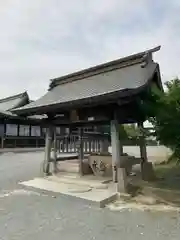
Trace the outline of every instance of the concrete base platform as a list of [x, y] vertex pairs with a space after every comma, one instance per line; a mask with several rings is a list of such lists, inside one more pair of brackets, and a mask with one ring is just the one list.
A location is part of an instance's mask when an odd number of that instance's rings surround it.
[[74, 197], [84, 201], [89, 204], [94, 205], [95, 205], [101, 208], [106, 206], [109, 203], [116, 200], [118, 196], [116, 189], [116, 185], [111, 182], [111, 183], [104, 184], [102, 180], [95, 179], [90, 181], [90, 177], [85, 178], [83, 177], [78, 177], [74, 175], [68, 175], [59, 177], [55, 176], [51, 176], [44, 178], [36, 178], [32, 180], [23, 182], [20, 182], [19, 184], [30, 187], [38, 188], [39, 189], [48, 191], [62, 194], [70, 197]]
[[111, 184], [112, 186], [111, 179], [112, 178], [106, 177], [107, 178], [101, 177], [96, 177], [92, 175], [88, 175], [80, 176], [79, 174], [73, 173], [65, 173], [61, 172], [55, 175], [49, 176], [45, 179], [52, 181], [60, 183], [75, 184], [79, 186], [84, 186], [92, 188], [101, 189], [108, 189], [108, 186], [109, 188]]

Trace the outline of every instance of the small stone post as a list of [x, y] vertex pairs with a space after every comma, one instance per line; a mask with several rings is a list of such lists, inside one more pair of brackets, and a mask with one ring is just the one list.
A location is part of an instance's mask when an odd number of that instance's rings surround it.
[[43, 171], [46, 175], [48, 175], [50, 171], [50, 166], [51, 152], [52, 138], [53, 134], [53, 130], [52, 126], [48, 126], [46, 130], [46, 134], [45, 147], [45, 154]]

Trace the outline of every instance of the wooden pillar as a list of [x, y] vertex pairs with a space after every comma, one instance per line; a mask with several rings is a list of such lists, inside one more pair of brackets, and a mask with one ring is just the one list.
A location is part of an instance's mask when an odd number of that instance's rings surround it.
[[91, 153], [92, 151], [92, 139], [90, 138], [88, 139], [89, 143], [89, 147], [88, 152]]
[[48, 126], [46, 130], [46, 134], [45, 147], [45, 151], [44, 166], [43, 170], [45, 174], [49, 174], [50, 170], [50, 166], [51, 152], [52, 140], [53, 130], [52, 126]]
[[119, 165], [120, 161], [120, 149], [119, 132], [119, 126], [117, 120], [112, 120], [111, 123], [111, 138], [112, 154], [112, 166], [113, 178], [113, 182], [117, 182], [117, 165]]
[[92, 151], [90, 152], [95, 152], [95, 140], [96, 139], [92, 138]]
[[138, 125], [141, 131], [140, 142], [140, 148], [141, 164], [141, 169], [142, 179], [146, 181], [154, 180], [155, 178], [155, 174], [153, 168], [153, 166], [151, 162], [148, 162], [147, 154], [146, 143], [144, 134], [143, 129], [143, 123], [141, 122], [142, 123], [138, 123]]
[[101, 151], [104, 152], [106, 152], [107, 154], [108, 150], [109, 144], [107, 136], [105, 136], [102, 140], [102, 147]]
[[0, 122], [0, 130], [1, 144], [1, 148], [4, 148], [4, 142], [5, 130], [4, 123], [1, 124]]
[[147, 162], [148, 159], [147, 158], [146, 142], [143, 130], [144, 129], [143, 122], [139, 122], [138, 125], [139, 128], [141, 132], [140, 137], [139, 141], [140, 140], [139, 144], [140, 148], [140, 156], [142, 160], [142, 163]]
[[4, 140], [2, 135], [1, 140], [1, 147], [3, 150], [4, 146]]
[[87, 147], [88, 144], [87, 139], [84, 139], [84, 152], [87, 153], [88, 145]]
[[[36, 148], [38, 148], [38, 139], [36, 138]], [[37, 136], [36, 136], [37, 137]]]
[[69, 140], [68, 134], [65, 138], [65, 152], [68, 153], [69, 151], [69, 145], [68, 138]]
[[60, 154], [61, 150], [61, 140], [59, 138], [58, 145], [58, 151]]
[[56, 173], [57, 171], [57, 138], [56, 131], [56, 127], [54, 127], [53, 140], [53, 172]]
[[112, 155], [112, 164], [113, 178], [113, 182], [118, 182], [117, 187], [117, 191], [120, 192], [126, 192], [127, 188], [127, 177], [125, 169], [121, 167], [121, 150], [119, 136], [119, 125], [117, 120], [116, 118], [113, 120], [111, 120], [111, 137]]
[[123, 144], [120, 138], [120, 155], [123, 155]]
[[84, 151], [83, 136], [83, 128], [79, 128], [79, 173], [82, 177], [83, 173], [83, 165], [84, 155]]

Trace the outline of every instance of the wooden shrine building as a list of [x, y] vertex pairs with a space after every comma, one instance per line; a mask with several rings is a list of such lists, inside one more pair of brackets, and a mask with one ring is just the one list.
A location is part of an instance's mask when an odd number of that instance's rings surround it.
[[45, 143], [44, 138], [44, 134], [45, 136], [43, 129], [41, 125], [42, 116], [30, 117], [23, 117], [17, 115], [17, 114], [10, 112], [15, 108], [25, 106], [25, 105], [30, 103], [29, 97], [27, 93], [28, 92], [24, 92], [19, 94], [11, 96], [6, 98], [0, 99], [0, 135], [1, 141], [0, 148], [4, 148], [27, 147], [35, 147], [44, 146]]
[[[151, 94], [152, 87], [156, 87], [162, 91], [162, 85], [160, 75], [159, 65], [153, 59], [153, 52], [159, 51], [160, 47], [152, 49], [123, 58], [90, 68], [61, 77], [51, 80], [48, 92], [37, 100], [22, 107], [12, 110], [20, 116], [28, 116], [36, 114], [45, 114], [49, 117], [46, 121], [47, 130], [46, 135], [45, 161], [44, 162], [45, 166], [44, 170], [47, 174], [49, 171], [51, 146], [53, 137], [55, 143], [56, 139], [55, 126], [60, 125], [76, 126], [80, 129], [79, 134], [79, 145], [80, 173], [83, 174], [82, 166], [83, 164], [83, 136], [82, 127], [86, 126], [110, 124], [111, 128], [112, 162], [113, 181], [118, 181], [120, 191], [126, 189], [126, 172], [122, 164], [122, 148], [120, 147], [119, 128], [119, 124], [130, 123], [138, 123], [142, 128], [147, 116], [142, 109], [142, 105]], [[146, 152], [146, 146], [143, 140], [140, 147], [141, 151], [141, 161], [142, 171], [146, 171], [148, 167]], [[54, 155], [54, 164], [57, 158]]]
[[[46, 120], [46, 115], [25, 116], [27, 117], [19, 116], [11, 111], [16, 108], [24, 106], [28, 104], [33, 101], [29, 99], [27, 92], [24, 92], [19, 94], [0, 99], [0, 148], [20, 148], [27, 147], [25, 148], [36, 147], [44, 147], [45, 145]], [[56, 130], [57, 136], [63, 135], [64, 139], [61, 138], [62, 142], [67, 140], [70, 134], [74, 136], [70, 138], [77, 138], [77, 132], [78, 128], [76, 126], [74, 127], [61, 128], [57, 125]], [[97, 134], [100, 136], [97, 126], [84, 127], [84, 132], [90, 136], [94, 135], [94, 138]]]

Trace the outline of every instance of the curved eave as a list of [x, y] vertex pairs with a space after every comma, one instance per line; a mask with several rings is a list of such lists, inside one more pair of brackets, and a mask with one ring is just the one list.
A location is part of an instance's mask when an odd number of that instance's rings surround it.
[[40, 116], [34, 117], [27, 117], [11, 113], [12, 112], [6, 111], [0, 111], [0, 119], [6, 119], [19, 120], [32, 123], [40, 123], [44, 120], [47, 118], [43, 116], [41, 118]]
[[9, 111], [4, 111], [0, 110], [0, 117], [4, 117], [13, 118], [18, 118], [20, 117], [16, 114], [12, 113]]
[[112, 92], [114, 93], [109, 93], [99, 96], [92, 97], [83, 99], [79, 99], [74, 101], [63, 103], [55, 104], [51, 104], [47, 106], [36, 107], [29, 109], [18, 110], [17, 113], [19, 115], [25, 115], [44, 114], [52, 113], [60, 108], [63, 112], [64, 111], [70, 110], [76, 108], [80, 108], [94, 106], [101, 105], [105, 105], [118, 102], [123, 104], [124, 100], [139, 94], [147, 88], [149, 84], [140, 87], [136, 89], [126, 89], [122, 91]]
[[153, 80], [161, 90], [161, 82], [158, 63], [157, 64], [152, 61], [149, 64], [145, 62], [145, 65], [141, 63], [136, 64], [122, 69], [122, 68], [111, 71], [106, 74], [97, 75], [90, 78], [85, 78], [79, 82], [78, 80], [73, 82], [69, 82], [58, 86], [47, 93], [36, 101], [25, 106], [21, 108], [15, 109], [11, 112], [21, 115], [48, 114], [52, 114], [55, 112], [65, 111], [76, 108], [88, 107], [92, 106], [103, 105], [110, 103], [114, 103], [118, 102], [123, 104], [124, 99], [130, 98], [140, 93], [146, 89]]

